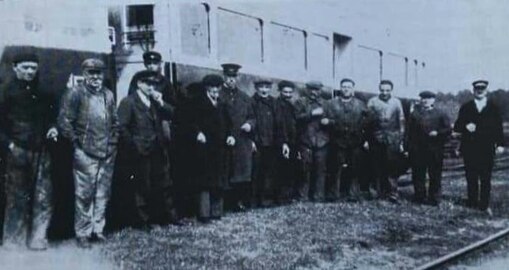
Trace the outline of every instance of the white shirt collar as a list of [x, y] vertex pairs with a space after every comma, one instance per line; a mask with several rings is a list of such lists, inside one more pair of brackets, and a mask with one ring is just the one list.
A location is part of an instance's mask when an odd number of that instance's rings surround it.
[[151, 105], [151, 102], [149, 98], [144, 94], [143, 93], [141, 90], [137, 90], [137, 92], [136, 92], [140, 98], [143, 104], [147, 106], [148, 107], [152, 106]]
[[487, 98], [485, 97], [481, 99], [474, 99], [475, 104], [478, 111], [479, 112], [481, 112], [483, 110], [487, 103]]
[[207, 96], [209, 100], [210, 100], [213, 105], [213, 106], [217, 106], [217, 98], [215, 101], [207, 92]]

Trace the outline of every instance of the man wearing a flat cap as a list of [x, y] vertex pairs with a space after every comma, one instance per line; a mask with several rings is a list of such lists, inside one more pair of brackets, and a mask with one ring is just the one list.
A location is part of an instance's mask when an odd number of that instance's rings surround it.
[[29, 249], [40, 250], [46, 249], [48, 244], [46, 233], [52, 213], [52, 186], [50, 176], [50, 159], [48, 148], [50, 143], [56, 141], [58, 134], [56, 127], [56, 101], [54, 96], [49, 93], [42, 92], [38, 80], [39, 60], [36, 54], [30, 53], [19, 53], [14, 56], [12, 63], [13, 77], [6, 81], [0, 90], [0, 146], [6, 155], [5, 203], [5, 217], [3, 229], [6, 244], [27, 245]]
[[74, 151], [73, 172], [75, 187], [75, 231], [78, 245], [83, 248], [90, 248], [90, 239], [94, 238], [99, 241], [105, 240], [103, 233], [105, 222], [105, 211], [109, 197], [118, 137], [118, 121], [115, 101], [112, 92], [103, 85], [105, 65], [101, 59], [89, 58], [82, 63], [84, 83], [67, 90], [63, 97], [58, 118], [58, 124], [63, 136], [73, 144]]
[[253, 152], [252, 131], [252, 127], [246, 122], [252, 115], [252, 98], [248, 96], [244, 90], [240, 89], [237, 84], [238, 72], [241, 66], [234, 63], [222, 64], [224, 83], [221, 89], [219, 98], [226, 106], [226, 110], [232, 122], [232, 135], [236, 138], [236, 143], [231, 150], [227, 152], [225, 162], [226, 166], [225, 177], [228, 181], [229, 186], [226, 192], [226, 207], [241, 211], [245, 209], [247, 203], [251, 201], [250, 197], [251, 191], [251, 179], [253, 163], [252, 156]]
[[254, 82], [255, 92], [252, 98], [252, 103], [253, 117], [246, 122], [253, 128], [252, 135], [256, 146], [255, 161], [257, 165], [255, 169], [253, 181], [253, 202], [258, 206], [267, 207], [274, 203], [277, 199], [275, 192], [275, 171], [276, 157], [281, 151], [277, 146], [277, 141], [280, 136], [280, 124], [277, 117], [275, 109], [275, 98], [271, 96], [272, 85], [272, 81], [265, 79], [260, 79]]
[[205, 90], [191, 100], [188, 106], [181, 108], [184, 118], [181, 124], [181, 132], [184, 133], [186, 146], [190, 154], [191, 160], [188, 165], [189, 177], [194, 194], [197, 212], [196, 215], [201, 222], [208, 222], [212, 219], [220, 219], [223, 212], [223, 192], [228, 180], [224, 177], [224, 169], [225, 153], [232, 149], [236, 145], [237, 141], [232, 132], [232, 122], [230, 116], [227, 112], [225, 103], [221, 102], [220, 92], [223, 82], [222, 78], [217, 75], [207, 75], [201, 80]]
[[153, 224], [165, 224], [169, 222], [173, 223], [178, 222], [171, 194], [172, 190], [169, 173], [169, 158], [165, 143], [162, 124], [164, 120], [172, 119], [174, 108], [163, 100], [161, 93], [155, 90], [156, 86], [159, 82], [159, 72], [146, 70], [139, 72], [135, 75], [137, 88], [136, 92], [124, 98], [121, 102], [118, 109], [120, 140], [125, 149], [123, 153], [131, 158], [130, 166], [126, 168], [131, 170], [134, 187], [136, 211], [136, 221], [135, 226], [141, 228], [149, 228]]
[[[442, 169], [444, 150], [444, 146], [451, 132], [451, 124], [449, 118], [446, 113], [438, 109], [434, 106], [436, 94], [431, 91], [423, 91], [419, 94], [420, 98], [420, 107], [415, 109], [411, 114], [408, 121], [407, 143], [412, 169], [412, 179], [414, 187], [414, 201], [417, 203], [427, 203], [435, 206], [439, 205], [441, 197], [441, 187]], [[426, 175], [429, 175], [429, 187], [426, 189]]]
[[460, 149], [464, 159], [466, 179], [467, 181], [468, 206], [474, 208], [480, 209], [490, 215], [492, 214], [489, 205], [491, 185], [491, 176], [495, 154], [501, 154], [504, 150], [504, 138], [502, 122], [502, 117], [499, 109], [492, 100], [487, 97], [488, 88], [488, 81], [484, 80], [477, 80], [472, 83], [473, 87], [474, 99], [463, 104], [460, 109], [458, 117], [454, 125], [454, 131], [461, 134], [461, 144]]
[[294, 188], [297, 184], [296, 180], [299, 176], [298, 172], [299, 168], [297, 160], [297, 121], [295, 108], [293, 100], [294, 94], [296, 87], [294, 83], [290, 81], [283, 80], [278, 83], [279, 96], [275, 99], [275, 113], [280, 122], [280, 133], [276, 138], [277, 148], [280, 149], [278, 154], [277, 165], [278, 169], [276, 185], [276, 195], [280, 203], [287, 203], [293, 198], [294, 192]]
[[[295, 106], [296, 110], [297, 124], [299, 132], [298, 137], [299, 151], [304, 172], [303, 182], [299, 184], [299, 200], [306, 201], [310, 199], [320, 202], [325, 200], [326, 161], [328, 152], [329, 135], [325, 126], [321, 125], [321, 119], [324, 115], [324, 111], [323, 107], [325, 102], [321, 95], [322, 83], [318, 81], [311, 81], [306, 84], [306, 94], [297, 100]], [[311, 189], [314, 194], [309, 194]], [[309, 188], [311, 184], [314, 188]]]

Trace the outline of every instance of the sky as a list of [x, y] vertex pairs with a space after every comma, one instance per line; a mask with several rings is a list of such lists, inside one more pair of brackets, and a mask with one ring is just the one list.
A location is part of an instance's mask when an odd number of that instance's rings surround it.
[[276, 17], [285, 17], [290, 21], [319, 28], [325, 24], [338, 26], [335, 30], [339, 33], [347, 33], [364, 44], [424, 61], [427, 68], [427, 81], [423, 86], [446, 92], [471, 88], [470, 82], [480, 78], [489, 79], [491, 89], [509, 89], [509, 16], [509, 1], [497, 0], [335, 0], [221, 0], [246, 10], [256, 10], [265, 15]]

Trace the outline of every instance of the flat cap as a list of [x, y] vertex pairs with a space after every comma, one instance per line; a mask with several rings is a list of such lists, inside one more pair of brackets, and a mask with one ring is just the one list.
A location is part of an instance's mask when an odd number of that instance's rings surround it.
[[271, 86], [273, 84], [272, 81], [271, 81], [267, 79], [259, 79], [255, 81], [254, 82], [254, 86], [256, 87], [266, 85]]
[[420, 98], [435, 98], [436, 96], [436, 94], [434, 92], [430, 91], [426, 91], [428, 90], [420, 92], [420, 95], [419, 93]]
[[106, 67], [103, 61], [99, 59], [95, 58], [90, 58], [83, 61], [81, 66], [82, 70], [102, 70]]
[[354, 83], [353, 79], [349, 78], [344, 78], [340, 81], [340, 85], [346, 82], [349, 82], [353, 84], [351, 85], [355, 85], [355, 81]]
[[228, 76], [237, 76], [238, 71], [241, 67], [242, 66], [234, 63], [226, 63], [221, 65], [223, 69], [223, 73]]
[[136, 77], [138, 81], [142, 81], [156, 83], [160, 82], [159, 76], [158, 72], [149, 70], [138, 71], [134, 76]]
[[320, 90], [323, 86], [323, 84], [319, 81], [310, 81], [306, 83], [306, 87], [309, 89], [316, 89]]
[[13, 58], [13, 63], [16, 64], [22, 62], [32, 62], [39, 63], [39, 61], [38, 57], [35, 53], [27, 52], [25, 53], [16, 54]]
[[487, 87], [489, 83], [487, 80], [477, 80], [472, 83], [473, 87]]
[[148, 51], [143, 54], [143, 59], [145, 63], [148, 62], [161, 62], [162, 58], [161, 54], [159, 52], [153, 51]]
[[220, 86], [223, 84], [223, 80], [221, 76], [214, 74], [211, 74], [204, 76], [202, 80], [202, 84], [205, 86]]
[[295, 84], [293, 82], [285, 80], [283, 80], [278, 83], [278, 89], [282, 89], [286, 87], [295, 88]]

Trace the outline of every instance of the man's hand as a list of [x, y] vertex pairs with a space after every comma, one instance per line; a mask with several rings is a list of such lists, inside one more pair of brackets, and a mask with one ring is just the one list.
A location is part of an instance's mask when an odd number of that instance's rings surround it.
[[405, 151], [403, 143], [402, 142], [399, 146], [400, 153], [405, 153]]
[[322, 107], [317, 107], [319, 108], [316, 108], [311, 111], [311, 115], [314, 116], [318, 116], [323, 115], [324, 111]]
[[322, 125], [329, 125], [330, 121], [328, 118], [322, 118], [320, 122]]
[[435, 137], [438, 136], [438, 132], [435, 130], [432, 131], [428, 133], [430, 134], [427, 134], [431, 137]]
[[472, 123], [470, 123], [466, 125], [467, 132], [468, 131], [472, 133], [476, 131], [476, 124]]
[[365, 142], [364, 142], [363, 147], [367, 152], [369, 149], [369, 143], [367, 141]]
[[151, 98], [155, 101], [161, 106], [165, 105], [164, 104], [163, 97], [162, 99], [162, 94], [159, 92], [155, 91], [151, 91], [150, 94]]
[[46, 135], [46, 138], [49, 140], [51, 140], [55, 142], [57, 141], [58, 135], [59, 134], [57, 128], [53, 127], [49, 129]]
[[252, 152], [257, 152], [257, 147], [255, 143], [253, 141], [252, 143]]
[[229, 146], [234, 146], [236, 141], [235, 142], [235, 138], [232, 136], [228, 136], [226, 140], [226, 144]]
[[505, 150], [503, 146], [497, 146], [495, 150], [496, 154], [498, 155], [503, 154]]
[[197, 141], [200, 143], [205, 144], [206, 142], [206, 137], [204, 133], [203, 132], [199, 132], [197, 136]]
[[241, 130], [247, 133], [249, 133], [250, 132], [252, 128], [250, 124], [249, 123], [245, 123], [241, 126]]
[[290, 157], [290, 149], [288, 145], [289, 144], [284, 143], [282, 146], [282, 154], [284, 158], [289, 159]]

